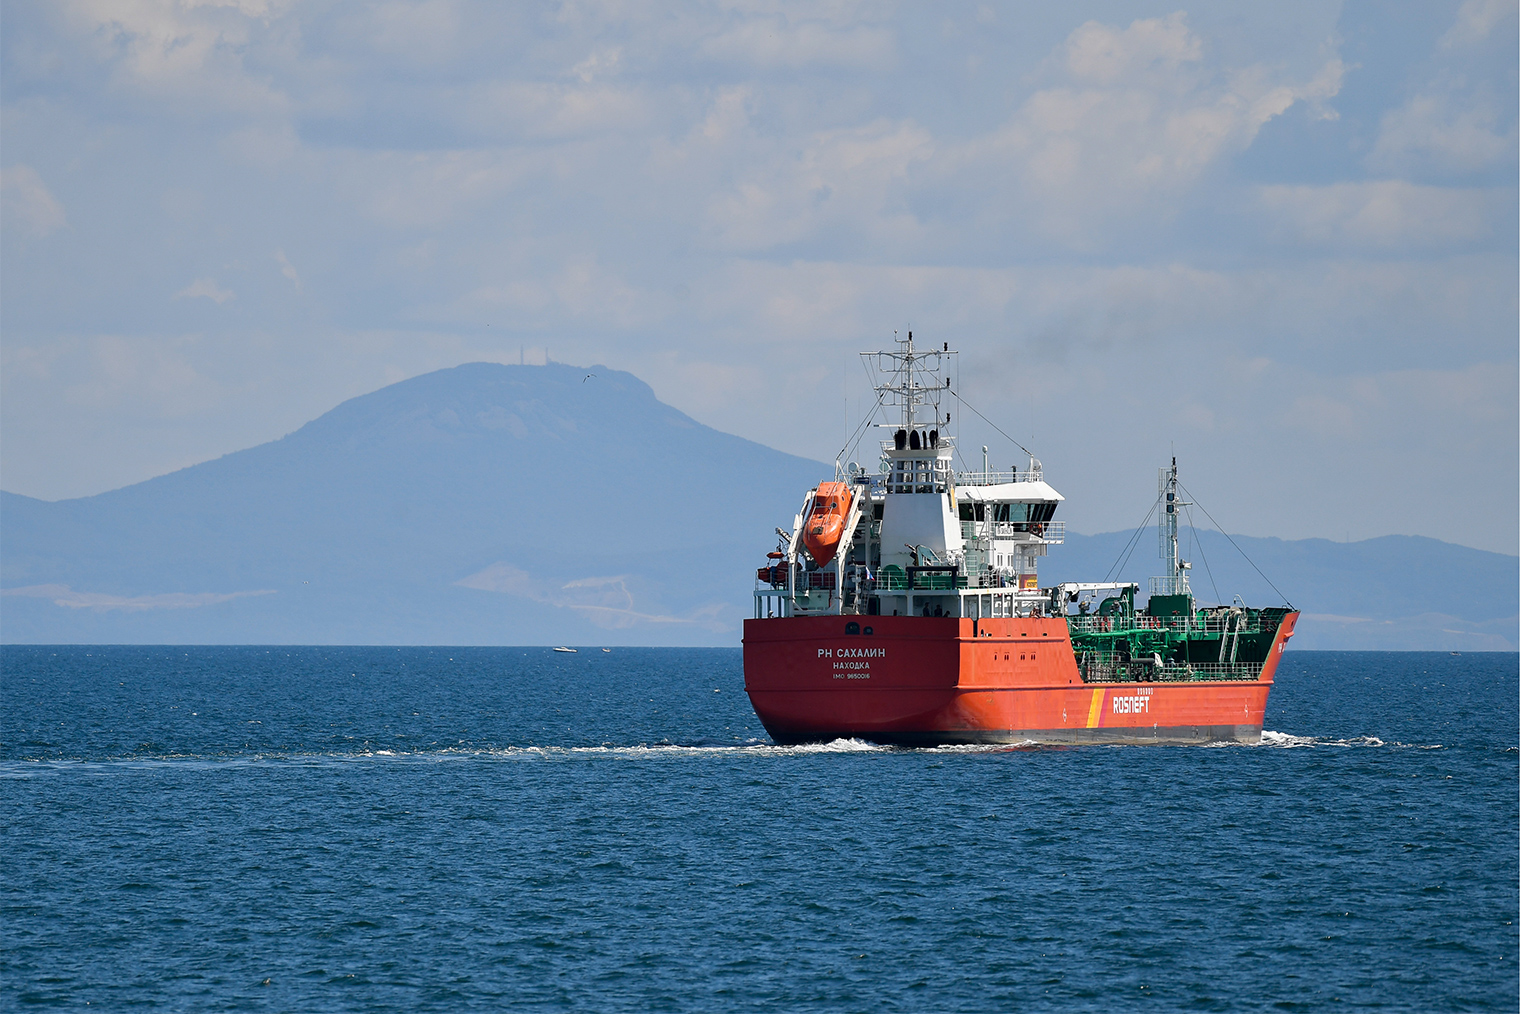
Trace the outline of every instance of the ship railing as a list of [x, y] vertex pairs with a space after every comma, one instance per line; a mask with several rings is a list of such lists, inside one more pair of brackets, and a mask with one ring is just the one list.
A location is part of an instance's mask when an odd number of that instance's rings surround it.
[[1208, 634], [1262, 633], [1263, 627], [1259, 618], [1215, 614], [1163, 616], [1078, 614], [1066, 616], [1071, 633], [1102, 633], [1135, 630], [1157, 630], [1180, 631]]
[[1173, 595], [1192, 594], [1186, 574], [1179, 576], [1154, 576], [1149, 579], [1148, 594], [1153, 595]]
[[[825, 570], [799, 572], [796, 577], [796, 591], [820, 590], [831, 591], [837, 589], [837, 573], [831, 569]], [[757, 578], [755, 586], [757, 590], [787, 590], [786, 577], [786, 568], [782, 566], [761, 569], [762, 573], [769, 572], [766, 578]]]
[[1022, 482], [1043, 482], [1042, 471], [1021, 471], [1017, 470], [1003, 471], [987, 470], [989, 471], [976, 470], [978, 471], [960, 471], [955, 473], [956, 485], [972, 486], [993, 485]]
[[972, 576], [966, 587], [973, 589], [1009, 589], [1027, 592], [1036, 597], [1044, 597], [1036, 587], [1024, 585], [1019, 574], [1013, 571], [999, 570], [984, 570]]
[[1083, 681], [1089, 683], [1122, 682], [1256, 681], [1259, 677], [1263, 663], [1235, 662], [1184, 662], [1165, 659], [1159, 667], [1152, 658], [1123, 658], [1114, 653], [1084, 651], [1078, 653], [1078, 669]]
[[863, 591], [895, 591], [1004, 590], [1016, 592], [1021, 598], [1044, 600], [1049, 598], [1049, 591], [1021, 583], [1021, 575], [1010, 571], [977, 571], [968, 575], [956, 567], [953, 575], [947, 572], [953, 568], [905, 568], [914, 571], [911, 581], [905, 570], [893, 564], [871, 572], [870, 578], [859, 583]]
[[867, 590], [894, 591], [942, 591], [953, 590], [967, 587], [967, 578], [960, 570], [959, 566], [928, 566], [900, 568], [894, 565], [889, 565], [875, 572], [873, 579], [867, 582]]
[[991, 533], [993, 537], [1007, 538], [1022, 535], [1029, 535], [1049, 543], [1060, 543], [1064, 541], [1065, 525], [1064, 520], [1058, 521], [1053, 520], [1042, 522], [995, 522], [991, 524]]
[[1048, 544], [1060, 544], [1064, 542], [1065, 526], [1064, 520], [1052, 521], [1041, 522], [1004, 522], [960, 521], [962, 538], [968, 541], [987, 538], [1021, 539], [1031, 541], [1041, 541]]

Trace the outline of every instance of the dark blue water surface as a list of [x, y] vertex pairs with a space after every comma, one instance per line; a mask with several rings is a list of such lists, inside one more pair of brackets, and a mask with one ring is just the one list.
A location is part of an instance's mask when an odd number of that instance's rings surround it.
[[0, 925], [0, 998], [5, 1006], [202, 1011], [709, 1010], [1517, 1010], [1518, 663], [1515, 655], [1289, 653], [1278, 673], [1263, 747], [891, 750], [851, 742], [799, 749], [770, 746], [744, 695], [737, 650], [586, 649], [573, 656], [535, 649], [3, 647], [0, 788], [4, 807]]

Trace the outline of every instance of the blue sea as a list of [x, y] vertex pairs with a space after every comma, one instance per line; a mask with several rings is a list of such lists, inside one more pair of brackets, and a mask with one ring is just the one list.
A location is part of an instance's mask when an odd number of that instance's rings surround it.
[[9, 647], [0, 648], [0, 791], [4, 809], [0, 904], [0, 1002], [6, 1010], [322, 1011], [607, 1010], [672, 1011], [1512, 1011], [1520, 1007], [1517, 937], [1520, 771], [1515, 654], [1291, 653], [1284, 657], [1261, 746], [897, 750], [846, 741], [800, 749], [771, 746], [745, 698], [738, 650], [477, 648]]

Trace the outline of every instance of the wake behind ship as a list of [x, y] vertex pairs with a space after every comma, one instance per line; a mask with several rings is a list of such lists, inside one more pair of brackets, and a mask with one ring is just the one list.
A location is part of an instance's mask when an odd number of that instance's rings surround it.
[[901, 412], [875, 475], [855, 464], [806, 494], [801, 511], [757, 575], [754, 616], [744, 622], [745, 688], [764, 727], [779, 744], [852, 738], [906, 745], [969, 743], [1258, 743], [1272, 677], [1299, 615], [1292, 607], [1200, 606], [1192, 594], [1177, 538], [1182, 495], [1175, 461], [1159, 475], [1160, 543], [1168, 573], [1151, 580], [1146, 602], [1137, 604], [1138, 584], [1114, 582], [1039, 584], [1038, 559], [1064, 540], [1064, 523], [1052, 517], [1064, 498], [1045, 481], [1040, 461], [1031, 457], [1026, 471], [991, 472], [956, 471], [941, 400], [949, 391], [949, 349], [916, 351], [910, 333], [894, 352], [865, 353], [879, 370], [881, 403]]

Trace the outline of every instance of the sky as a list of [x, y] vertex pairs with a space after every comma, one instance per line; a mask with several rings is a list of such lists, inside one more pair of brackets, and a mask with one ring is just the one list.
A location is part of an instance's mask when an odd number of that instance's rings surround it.
[[599, 363], [638, 374], [666, 402], [723, 431], [832, 464], [872, 396], [856, 352], [891, 347], [894, 331], [958, 349], [956, 390], [997, 428], [963, 409], [953, 421], [966, 467], [1027, 462], [1007, 435], [1038, 454], [1074, 531], [1103, 532], [1138, 525], [1155, 494], [1156, 469], [1176, 453], [1185, 485], [1225, 529], [1250, 535], [1345, 540], [1409, 533], [1511, 554], [1520, 550], [1520, 381], [1517, 377], [1517, 19], [1515, 2], [1044, 3], [566, 3], [0, 0], [0, 487], [46, 500], [91, 495], [282, 436], [345, 399], [421, 373], [470, 361]]

